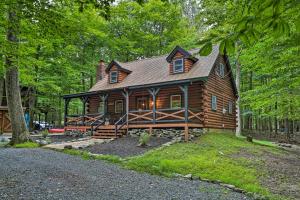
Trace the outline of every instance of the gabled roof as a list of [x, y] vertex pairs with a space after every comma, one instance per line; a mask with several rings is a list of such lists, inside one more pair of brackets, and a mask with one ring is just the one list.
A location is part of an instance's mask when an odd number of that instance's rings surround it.
[[109, 72], [111, 68], [111, 67], [115, 65], [118, 69], [127, 73], [131, 73], [131, 71], [127, 69], [122, 67], [117, 61], [113, 60], [112, 60], [105, 70], [107, 72]]
[[195, 57], [189, 52], [185, 50], [179, 46], [176, 46], [172, 51], [167, 57], [166, 59], [168, 63], [169, 62], [170, 63], [177, 52], [179, 52], [186, 58], [188, 58], [194, 61], [195, 63], [198, 59]]
[[219, 45], [214, 45], [211, 53], [207, 56], [200, 56], [198, 53], [200, 49], [196, 49], [186, 52], [190, 55], [196, 55], [193, 57], [197, 58], [197, 59], [190, 71], [186, 73], [174, 74], [170, 75], [169, 68], [169, 64], [166, 59], [169, 55], [165, 55], [129, 62], [123, 63], [119, 62], [119, 65], [132, 72], [122, 81], [118, 83], [110, 84], [108, 80], [108, 76], [106, 76], [101, 80], [98, 81], [88, 92], [98, 91], [102, 91], [116, 89], [144, 86], [151, 85], [184, 81], [191, 80], [205, 80], [209, 75], [216, 61], [219, 54]]

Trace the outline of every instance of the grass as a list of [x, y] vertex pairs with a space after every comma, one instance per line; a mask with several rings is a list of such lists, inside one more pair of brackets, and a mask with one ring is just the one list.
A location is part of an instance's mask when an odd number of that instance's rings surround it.
[[268, 190], [259, 183], [259, 176], [264, 175], [265, 171], [262, 169], [258, 169], [253, 166], [253, 163], [245, 158], [240, 158], [232, 155], [241, 150], [258, 155], [263, 152], [267, 151], [272, 152], [280, 151], [273, 147], [260, 146], [267, 144], [263, 142], [248, 143], [244, 138], [236, 138], [234, 135], [218, 133], [212, 133], [202, 136], [197, 142], [191, 143], [178, 143], [162, 149], [151, 151], [141, 156], [129, 158], [124, 165], [128, 168], [139, 171], [146, 172], [153, 174], [171, 177], [176, 173], [183, 174], [190, 174], [211, 180], [218, 180], [225, 183], [232, 184], [247, 191], [256, 193], [267, 196], [271, 196]]
[[86, 151], [77, 150], [71, 149], [62, 151], [65, 153], [79, 156], [85, 159], [104, 160], [118, 164], [126, 168], [147, 173], [171, 177], [175, 175], [175, 173], [184, 175], [189, 174], [211, 180], [218, 180], [224, 183], [232, 184], [249, 192], [257, 193], [274, 199], [281, 198], [273, 195], [263, 186], [259, 183], [259, 177], [266, 173], [258, 159], [254, 162], [242, 156], [235, 156], [241, 151], [258, 156], [266, 152], [275, 153], [281, 153], [280, 149], [276, 148], [273, 143], [266, 141], [262, 141], [254, 140], [253, 143], [247, 142], [245, 138], [238, 138], [231, 134], [211, 133], [203, 136], [196, 142], [174, 144], [170, 146], [149, 151], [143, 155], [123, 159], [117, 156], [111, 155], [93, 155]]
[[19, 148], [36, 148], [40, 147], [40, 145], [34, 142], [26, 142], [24, 143], [16, 144], [12, 147]]
[[63, 152], [67, 154], [74, 155], [82, 157], [82, 159], [89, 160], [103, 160], [108, 161], [112, 163], [119, 164], [123, 162], [123, 159], [117, 156], [111, 155], [95, 155], [91, 154], [87, 151], [83, 151], [74, 149], [64, 149]]

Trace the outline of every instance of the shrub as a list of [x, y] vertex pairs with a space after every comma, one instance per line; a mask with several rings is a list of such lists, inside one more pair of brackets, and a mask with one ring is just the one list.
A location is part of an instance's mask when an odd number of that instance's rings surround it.
[[48, 130], [43, 130], [41, 133], [42, 137], [45, 138], [49, 135], [49, 134]]
[[150, 139], [150, 135], [148, 133], [144, 132], [140, 135], [139, 141], [139, 145], [142, 146], [147, 146], [148, 143]]

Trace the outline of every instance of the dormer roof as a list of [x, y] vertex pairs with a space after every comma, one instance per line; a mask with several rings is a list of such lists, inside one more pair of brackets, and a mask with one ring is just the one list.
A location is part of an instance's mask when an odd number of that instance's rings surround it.
[[123, 67], [119, 64], [120, 63], [114, 60], [112, 60], [109, 64], [105, 70], [107, 73], [110, 71], [111, 67], [115, 66], [120, 70], [125, 72], [129, 74], [129, 73], [133, 72]]
[[195, 62], [199, 61], [197, 60], [199, 59], [194, 56], [189, 52], [185, 50], [179, 46], [176, 46], [166, 58], [167, 62], [169, 62], [170, 63], [175, 55], [176, 55], [177, 52], [181, 53], [184, 57], [184, 58], [188, 58]]

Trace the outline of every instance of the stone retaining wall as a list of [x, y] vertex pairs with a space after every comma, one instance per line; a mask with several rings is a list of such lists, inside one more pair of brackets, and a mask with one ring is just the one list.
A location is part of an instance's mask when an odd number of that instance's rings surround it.
[[[180, 129], [176, 129], [172, 128], [173, 129], [153, 129], [152, 132], [152, 136], [157, 137], [166, 137], [171, 139], [175, 139], [179, 141], [183, 141], [184, 139], [184, 130]], [[191, 140], [195, 138], [200, 136], [206, 132], [204, 129], [194, 128], [193, 129], [189, 129], [189, 140]], [[129, 135], [133, 137], [139, 137], [142, 133], [147, 132], [149, 133], [149, 129], [130, 129], [128, 132]]]

